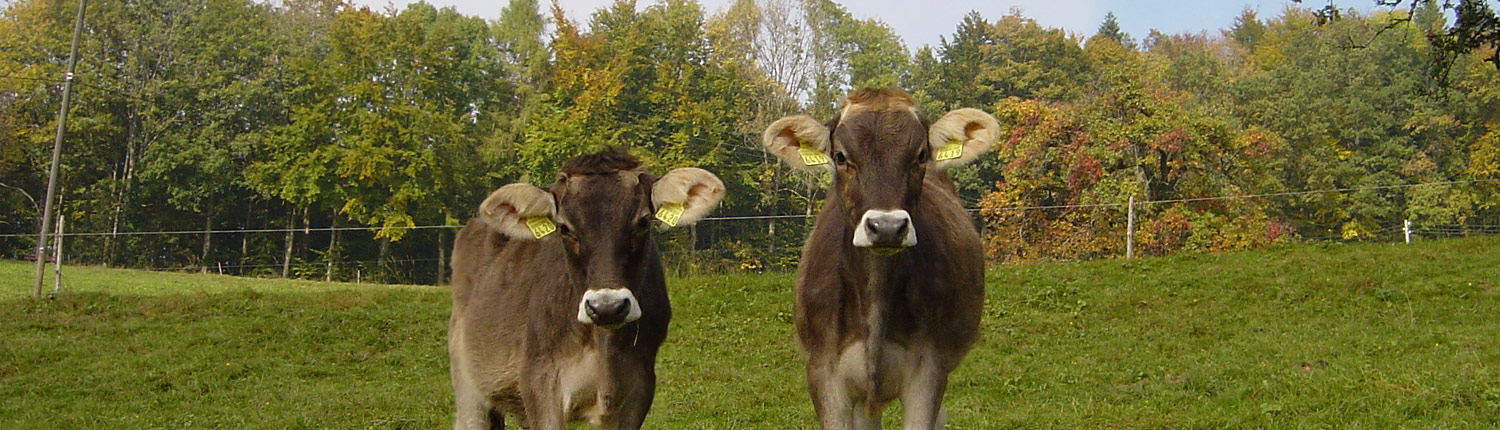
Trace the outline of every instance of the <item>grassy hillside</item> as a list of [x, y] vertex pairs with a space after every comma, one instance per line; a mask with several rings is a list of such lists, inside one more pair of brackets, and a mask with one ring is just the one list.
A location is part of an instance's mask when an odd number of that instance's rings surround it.
[[[950, 428], [1494, 428], [1500, 420], [1500, 237], [1403, 244], [1304, 246], [1236, 253], [1139, 260], [995, 267], [990, 270], [984, 337], [952, 379], [947, 400]], [[445, 288], [332, 284], [70, 267], [63, 296], [42, 303], [28, 300], [31, 265], [0, 261], [0, 428], [442, 428], [452, 419], [443, 340], [448, 306]], [[658, 369], [661, 381], [649, 428], [717, 429], [812, 428], [811, 408], [804, 394], [800, 358], [790, 339], [790, 275], [697, 276], [669, 280], [676, 317]]]

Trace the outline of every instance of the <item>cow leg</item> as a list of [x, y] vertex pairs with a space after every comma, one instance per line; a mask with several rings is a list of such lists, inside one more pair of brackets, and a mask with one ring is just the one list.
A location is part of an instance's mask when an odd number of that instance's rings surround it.
[[525, 375], [529, 382], [526, 389], [521, 393], [525, 412], [526, 420], [521, 426], [533, 430], [565, 430], [567, 423], [567, 415], [555, 376], [551, 377], [543, 376], [555, 373], [534, 369], [527, 369], [533, 375]]
[[540, 399], [536, 402], [527, 402], [527, 407], [528, 411], [527, 415], [530, 422], [530, 426], [522, 426], [529, 429], [536, 430], [562, 430], [566, 428], [567, 420], [560, 401], [557, 399]]
[[854, 426], [854, 405], [850, 398], [847, 387], [839, 381], [838, 375], [832, 370], [834, 366], [818, 366], [810, 363], [807, 367], [806, 376], [811, 399], [822, 430], [854, 430], [860, 428]]
[[455, 397], [455, 418], [453, 428], [457, 430], [487, 430], [497, 428], [503, 428], [503, 417], [496, 428], [491, 417], [498, 415], [493, 413], [492, 406], [486, 397], [477, 389], [469, 371], [468, 366], [460, 355], [453, 355], [454, 359], [450, 360], [450, 375]]
[[456, 412], [453, 429], [458, 430], [488, 430], [498, 428], [503, 428], [503, 420], [499, 423], [502, 427], [495, 427], [491, 418], [500, 414], [492, 414], [492, 408], [483, 397], [473, 390], [463, 390], [455, 382], [456, 406]]
[[903, 430], [934, 430], [943, 428], [945, 417], [941, 407], [947, 381], [947, 372], [939, 368], [930, 360], [923, 360], [914, 374], [916, 378], [908, 378], [901, 392]]
[[853, 408], [852, 415], [853, 428], [857, 430], [881, 430], [880, 412], [862, 404], [861, 407]]
[[654, 371], [648, 368], [645, 375], [627, 383], [619, 398], [620, 404], [606, 419], [603, 428], [614, 430], [640, 430], [654, 400], [655, 378]]

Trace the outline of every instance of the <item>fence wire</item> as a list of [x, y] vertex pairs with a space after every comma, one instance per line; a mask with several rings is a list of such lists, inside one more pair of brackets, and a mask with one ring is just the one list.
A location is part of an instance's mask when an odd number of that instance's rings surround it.
[[[1500, 216], [1465, 219], [1460, 222], [1415, 222], [1409, 229], [1398, 220], [1367, 228], [1357, 228], [1345, 223], [1274, 219], [1254, 211], [1237, 214], [1221, 214], [1176, 210], [1181, 204], [1256, 199], [1274, 199], [1321, 194], [1493, 182], [1497, 180], [1477, 180], [1158, 200], [1077, 204], [968, 208], [982, 234], [991, 262], [1070, 261], [1124, 257], [1128, 235], [1136, 256], [1152, 256], [1183, 252], [1241, 249], [1293, 241], [1404, 241], [1409, 234], [1415, 239], [1500, 234]], [[65, 232], [69, 254], [65, 261], [163, 271], [219, 273], [252, 276], [271, 276], [352, 281], [427, 283], [446, 283], [446, 260], [458, 225], [386, 226], [384, 230], [405, 232], [403, 240], [379, 244], [371, 227], [311, 227], [101, 232]], [[655, 236], [667, 270], [678, 273], [790, 270], [799, 261], [802, 243], [811, 230], [814, 214], [779, 214], [706, 217], [693, 226], [662, 231]], [[1137, 211], [1134, 231], [1127, 232], [1126, 219], [1131, 210]], [[1, 238], [34, 239], [35, 233], [6, 233]]]

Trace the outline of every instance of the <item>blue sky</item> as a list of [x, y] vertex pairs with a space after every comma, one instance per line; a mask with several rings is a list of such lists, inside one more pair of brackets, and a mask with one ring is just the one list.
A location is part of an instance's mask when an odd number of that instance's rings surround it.
[[[990, 21], [1006, 14], [1013, 8], [1019, 8], [1024, 16], [1035, 19], [1045, 27], [1061, 28], [1085, 36], [1094, 34], [1107, 12], [1115, 13], [1123, 29], [1139, 41], [1152, 29], [1171, 34], [1186, 32], [1214, 31], [1228, 27], [1241, 10], [1247, 7], [1257, 11], [1263, 17], [1278, 16], [1289, 1], [1279, 0], [1051, 0], [983, 1], [927, 0], [917, 2], [890, 0], [837, 1], [858, 18], [876, 18], [890, 25], [914, 49], [924, 44], [937, 45], [940, 35], [950, 35], [966, 12], [977, 10]], [[453, 6], [463, 13], [493, 20], [507, 2], [503, 0], [426, 0], [437, 6]], [[573, 19], [585, 22], [590, 12], [608, 4], [613, 0], [558, 0]], [[1374, 0], [1336, 0], [1337, 6], [1367, 11], [1373, 9]], [[357, 4], [383, 7], [388, 5], [403, 6], [412, 0], [352, 0]], [[700, 0], [707, 11], [714, 12], [727, 7], [731, 0]], [[1305, 0], [1312, 8], [1327, 4], [1317, 0]], [[653, 0], [636, 0], [639, 7], [654, 4]], [[540, 0], [544, 8], [550, 8], [551, 0]]]

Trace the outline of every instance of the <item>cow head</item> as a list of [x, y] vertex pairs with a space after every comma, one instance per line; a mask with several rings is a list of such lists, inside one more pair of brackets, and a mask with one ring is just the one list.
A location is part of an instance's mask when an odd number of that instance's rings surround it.
[[[641, 309], [632, 286], [638, 283], [647, 262], [643, 260], [650, 243], [651, 222], [659, 212], [667, 219], [676, 218], [669, 226], [692, 225], [717, 206], [725, 190], [724, 185], [715, 175], [698, 168], [677, 168], [660, 177], [647, 173], [636, 159], [622, 152], [606, 151], [568, 159], [548, 190], [521, 183], [505, 185], [494, 192], [480, 205], [480, 216], [491, 228], [516, 240], [554, 241], [565, 249], [569, 267], [576, 279], [582, 279], [587, 290], [579, 297], [577, 318], [579, 322], [612, 329], [641, 318]], [[564, 270], [560, 267], [539, 270]]]
[[861, 89], [850, 94], [839, 116], [825, 124], [805, 115], [789, 116], [773, 122], [764, 133], [763, 142], [767, 150], [796, 169], [830, 169], [834, 176], [832, 192], [843, 204], [847, 225], [853, 226], [852, 245], [870, 249], [878, 255], [891, 255], [918, 242], [912, 215], [922, 197], [923, 181], [929, 169], [958, 167], [973, 161], [993, 143], [1000, 132], [993, 116], [976, 109], [957, 109], [928, 125], [914, 107], [914, 100], [898, 88], [881, 89]]

